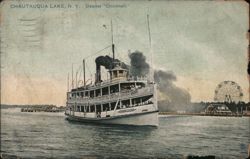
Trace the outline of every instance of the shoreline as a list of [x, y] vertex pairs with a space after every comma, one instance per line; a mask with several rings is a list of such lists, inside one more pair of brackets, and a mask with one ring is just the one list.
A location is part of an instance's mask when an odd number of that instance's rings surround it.
[[228, 115], [222, 114], [213, 114], [197, 113], [185, 113], [169, 112], [159, 112], [159, 115], [176, 115], [183, 116], [181, 115], [196, 116], [214, 116], [229, 117], [250, 117], [250, 114], [232, 114]]

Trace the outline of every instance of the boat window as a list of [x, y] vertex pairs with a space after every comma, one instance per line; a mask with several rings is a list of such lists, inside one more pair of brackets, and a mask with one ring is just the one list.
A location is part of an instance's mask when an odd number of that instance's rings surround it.
[[110, 93], [114, 93], [119, 92], [119, 85], [118, 84], [110, 86]]
[[101, 105], [96, 105], [96, 111], [97, 113], [101, 112]]
[[113, 71], [113, 77], [116, 78], [117, 76], [117, 71]]
[[103, 89], [102, 87], [102, 95], [108, 95], [108, 87], [104, 87]]
[[113, 102], [112, 104], [111, 102], [111, 110], [114, 110], [116, 103], [117, 102]]
[[90, 112], [95, 112], [95, 107], [96, 106], [92, 105], [90, 107]]
[[149, 104], [153, 104], [153, 98], [151, 97], [153, 97], [151, 94], [150, 96], [146, 96], [139, 98], [132, 99], [132, 105], [135, 106], [145, 105]]
[[135, 87], [134, 86], [133, 84], [129, 83], [121, 83], [121, 91], [123, 92], [127, 92], [131, 90], [131, 88]]
[[151, 99], [149, 100], [148, 101], [147, 99], [146, 104], [153, 104], [153, 100]]
[[109, 103], [105, 104], [103, 104], [103, 111], [109, 111]]
[[93, 98], [94, 96], [94, 90], [90, 91], [90, 97]]
[[141, 82], [135, 82], [134, 87], [137, 88], [141, 88], [146, 86], [145, 83]]
[[75, 111], [80, 112], [80, 106], [77, 106], [77, 110]]
[[117, 103], [117, 108], [115, 109], [121, 109], [121, 101], [119, 101], [118, 105]]
[[121, 101], [121, 108], [128, 108], [130, 105], [130, 100], [125, 100]]
[[123, 70], [119, 70], [119, 74], [123, 74]]
[[86, 91], [85, 93], [85, 97], [88, 97], [89, 95], [89, 91]]
[[84, 112], [84, 106], [81, 106], [81, 112]]
[[142, 103], [143, 105], [148, 104], [153, 104], [153, 96], [151, 95], [149, 96], [144, 96], [142, 99]]
[[96, 97], [101, 96], [101, 94], [100, 89], [97, 89], [96, 92]]
[[132, 105], [135, 106], [139, 106], [140, 102], [140, 98], [134, 98], [136, 99], [132, 99]]

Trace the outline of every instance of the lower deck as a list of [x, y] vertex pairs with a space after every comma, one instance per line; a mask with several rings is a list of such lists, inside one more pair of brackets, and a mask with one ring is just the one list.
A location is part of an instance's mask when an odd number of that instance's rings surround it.
[[106, 112], [111, 114], [107, 116], [93, 118], [85, 117], [79, 114], [67, 114], [66, 112], [67, 118], [68, 120], [82, 122], [89, 123], [106, 124], [125, 125], [147, 126], [158, 126], [159, 123], [158, 118], [158, 110], [150, 111], [145, 111], [139, 109], [133, 110], [131, 113], [129, 108], [128, 110], [130, 111], [118, 114], [113, 114], [110, 112]]
[[147, 104], [133, 107], [129, 107], [118, 109], [102, 111], [98, 112], [99, 111], [91, 112], [87, 112], [75, 111], [71, 109], [66, 109], [65, 114], [68, 115], [77, 117], [94, 119], [95, 118], [101, 118], [99, 119], [106, 118], [120, 116], [126, 115], [137, 114], [148, 112], [151, 112], [158, 111], [158, 109], [152, 102], [151, 104]]

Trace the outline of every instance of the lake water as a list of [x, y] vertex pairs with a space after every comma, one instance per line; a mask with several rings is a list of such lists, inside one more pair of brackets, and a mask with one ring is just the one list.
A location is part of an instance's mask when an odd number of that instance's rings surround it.
[[250, 118], [246, 117], [217, 117], [185, 116], [162, 116], [159, 118], [160, 124], [158, 128], [148, 127], [123, 126], [93, 125], [66, 121], [63, 113], [43, 113], [39, 112], [31, 113], [21, 113], [19, 109], [1, 109], [1, 153], [7, 157], [15, 156], [27, 158], [115, 158], [119, 157], [128, 158], [148, 158], [152, 157], [175, 158], [184, 158], [185, 156], [192, 155], [200, 156], [213, 155], [219, 158], [246, 158], [248, 146], [250, 142]]

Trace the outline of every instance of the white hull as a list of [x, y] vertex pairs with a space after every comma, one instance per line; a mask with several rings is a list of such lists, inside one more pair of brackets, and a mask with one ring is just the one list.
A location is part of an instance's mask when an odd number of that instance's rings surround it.
[[95, 119], [73, 116], [74, 115], [69, 115], [68, 114], [67, 119], [76, 121], [92, 123], [109, 124], [129, 125], [148, 126], [158, 126], [158, 111], [153, 111], [155, 112], [151, 112], [136, 114], [132, 114], [128, 115], [120, 116], [105, 118], [95, 118]]

